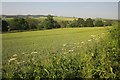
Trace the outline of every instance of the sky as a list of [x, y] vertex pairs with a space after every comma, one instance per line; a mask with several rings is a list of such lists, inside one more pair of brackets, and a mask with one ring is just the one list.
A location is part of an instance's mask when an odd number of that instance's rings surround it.
[[3, 2], [116, 2], [120, 1], [120, 0], [0, 0]]
[[[108, 0], [112, 2], [14, 2], [15, 1], [13, 0], [12, 0], [13, 2], [9, 2], [10, 0], [4, 0], [6, 1], [2, 2], [2, 14], [13, 15], [22, 15], [26, 14], [25, 15], [29, 14], [34, 15], [45, 15], [50, 14], [58, 16], [74, 17], [89, 18], [87, 17], [94, 18], [104, 18], [117, 19], [118, 17], [118, 4], [117, 0], [116, 1], [110, 0]], [[31, 1], [33, 0], [28, 0]]]

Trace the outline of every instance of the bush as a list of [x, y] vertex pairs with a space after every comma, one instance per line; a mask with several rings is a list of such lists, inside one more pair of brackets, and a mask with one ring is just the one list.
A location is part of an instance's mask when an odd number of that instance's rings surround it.
[[95, 26], [101, 27], [99, 26], [104, 26], [103, 22], [101, 20], [97, 20], [96, 22], [95, 20]]
[[13, 30], [25, 30], [29, 29], [29, 27], [27, 21], [23, 18], [13, 18], [10, 22], [9, 20], [10, 29]]
[[1, 25], [2, 23], [2, 30], [3, 32], [8, 31], [8, 22], [4, 20], [3, 19], [1, 24], [0, 22]]
[[38, 24], [39, 24], [41, 23], [37, 20], [32, 18], [26, 18], [26, 20], [28, 24], [29, 28], [27, 29], [37, 29]]

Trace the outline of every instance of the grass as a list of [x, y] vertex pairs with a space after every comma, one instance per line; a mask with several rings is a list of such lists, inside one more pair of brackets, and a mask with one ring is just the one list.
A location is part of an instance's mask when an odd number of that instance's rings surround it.
[[55, 52], [60, 50], [63, 44], [69, 44], [73, 43], [78, 42], [86, 41], [92, 37], [89, 35], [101, 35], [101, 34], [106, 32], [106, 29], [102, 27], [96, 27], [94, 28], [72, 28], [56, 29], [52, 30], [36, 31], [25, 32], [11, 33], [7, 33], [2, 35], [3, 37], [3, 60], [7, 60], [11, 55], [16, 54], [20, 54], [24, 52], [29, 53], [36, 51], [40, 53], [44, 52], [45, 51], [55, 51]]
[[87, 28], [65, 28], [49, 30], [39, 31], [24, 32], [12, 33], [8, 33], [2, 34], [3, 38], [3, 78], [11, 78], [32, 79], [36, 79], [36, 80], [40, 79], [59, 78], [63, 79], [68, 78], [72, 78], [76, 79], [77, 78], [96, 78], [94, 79], [101, 78], [119, 78], [119, 64], [117, 55], [119, 55], [117, 45], [116, 47], [117, 42], [114, 40], [110, 40], [108, 37], [108, 32], [106, 28], [102, 27], [95, 27], [91, 28], [85, 27]]

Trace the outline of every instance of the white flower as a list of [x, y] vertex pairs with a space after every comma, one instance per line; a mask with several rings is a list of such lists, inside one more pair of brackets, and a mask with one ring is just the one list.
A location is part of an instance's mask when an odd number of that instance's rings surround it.
[[66, 54], [66, 52], [62, 53], [65, 54]]
[[18, 55], [16, 54], [12, 55], [15, 57]]
[[64, 48], [66, 45], [67, 44], [63, 44]]
[[81, 43], [84, 44], [83, 40]]
[[25, 62], [24, 60], [23, 62]]
[[73, 52], [75, 50], [69, 50], [69, 52]]
[[20, 64], [20, 62], [17, 62], [17, 64]]
[[24, 55], [26, 53], [21, 53]]
[[92, 39], [88, 40], [90, 43], [91, 40]]
[[7, 61], [10, 62], [16, 60], [18, 58], [11, 58], [11, 59]]
[[31, 54], [38, 53], [36, 52], [31, 52]]
[[95, 37], [95, 35], [91, 35], [91, 37]]

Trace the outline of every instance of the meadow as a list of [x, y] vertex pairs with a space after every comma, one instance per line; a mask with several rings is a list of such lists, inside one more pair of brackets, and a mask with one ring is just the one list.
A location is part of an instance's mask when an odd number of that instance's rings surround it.
[[80, 43], [83, 41], [85, 42], [90, 39], [91, 39], [92, 36], [90, 35], [95, 35], [97, 38], [98, 34], [100, 36], [103, 34], [101, 33], [105, 33], [107, 32], [105, 28], [103, 27], [96, 27], [92, 28], [67, 28], [57, 29], [49, 30], [37, 31], [23, 32], [11, 33], [7, 33], [3, 34], [3, 60], [5, 60], [9, 59], [12, 55], [16, 54], [29, 53], [34, 52], [43, 53], [43, 54], [48, 52], [51, 51], [55, 52], [60, 50], [62, 48], [63, 44], [67, 44]]
[[[42, 79], [63, 79], [74, 79], [93, 78], [97, 79], [102, 78], [106, 79], [111, 78], [111, 79], [115, 78], [119, 78], [119, 59], [118, 55], [119, 55], [116, 38], [115, 40], [111, 40], [109, 37], [109, 33], [110, 27], [86, 27], [84, 28], [64, 28], [48, 30], [32, 31], [25, 32], [9, 33], [2, 34], [2, 38], [3, 44], [2, 49], [3, 55], [2, 53], [3, 67], [3, 79], [9, 79], [7, 78], [14, 79], [33, 79], [37, 80]], [[113, 34], [113, 36], [115, 35], [117, 34]]]

